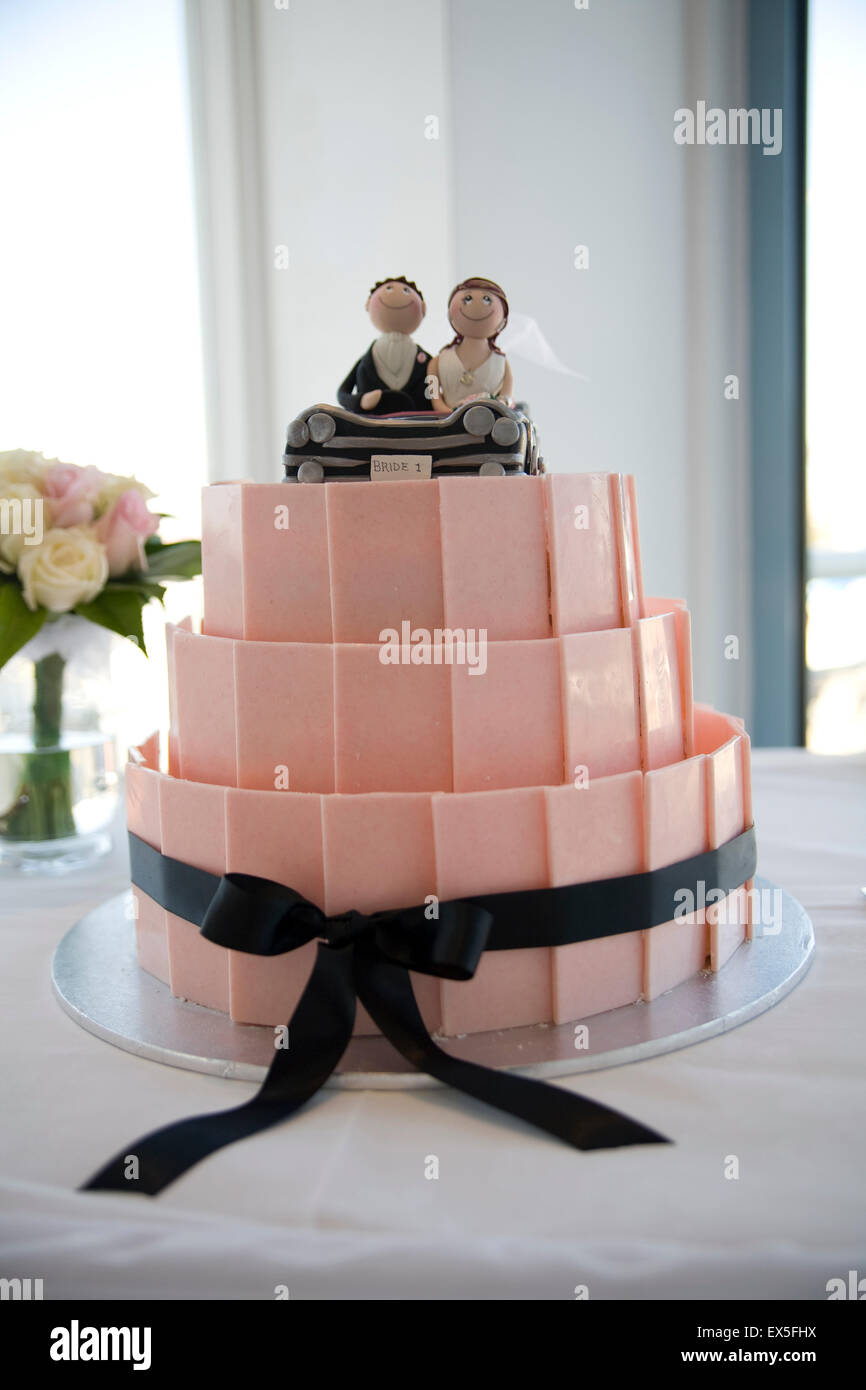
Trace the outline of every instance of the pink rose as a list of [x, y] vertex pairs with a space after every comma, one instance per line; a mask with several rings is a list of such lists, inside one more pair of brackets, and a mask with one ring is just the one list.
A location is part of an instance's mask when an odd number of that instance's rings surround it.
[[159, 518], [150, 513], [139, 491], [131, 489], [124, 492], [97, 523], [96, 534], [106, 549], [111, 577], [118, 577], [133, 569], [143, 570], [147, 567], [143, 541], [156, 532], [159, 525]]
[[77, 527], [88, 524], [93, 520], [96, 500], [103, 483], [104, 475], [94, 467], [81, 468], [74, 465], [58, 463], [51, 468], [45, 476], [43, 484], [45, 492], [51, 503], [51, 525], [56, 528]]

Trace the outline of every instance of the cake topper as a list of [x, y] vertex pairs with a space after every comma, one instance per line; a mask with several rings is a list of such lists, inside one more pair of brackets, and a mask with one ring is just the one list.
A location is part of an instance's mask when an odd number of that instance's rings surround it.
[[432, 409], [425, 392], [430, 356], [412, 338], [427, 312], [422, 293], [415, 283], [402, 275], [380, 280], [372, 287], [365, 307], [374, 326], [381, 334], [353, 367], [338, 390], [338, 401], [343, 408], [355, 412], [381, 414]]
[[455, 338], [440, 351], [430, 364], [432, 406], [438, 413], [447, 413], [466, 401], [496, 398], [510, 403], [513, 383], [511, 371], [505, 356], [496, 345], [496, 339], [508, 322], [508, 304], [504, 291], [497, 283], [481, 277], [472, 277], [457, 284], [449, 299], [448, 319], [455, 332]]

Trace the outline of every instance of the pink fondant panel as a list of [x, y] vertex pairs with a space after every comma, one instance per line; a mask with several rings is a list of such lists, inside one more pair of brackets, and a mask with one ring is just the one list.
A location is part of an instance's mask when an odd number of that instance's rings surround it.
[[443, 1034], [453, 1036], [469, 1032], [508, 1028], [552, 1020], [553, 1014], [550, 951], [546, 948], [529, 948], [511, 951], [485, 953], [473, 978], [464, 982], [442, 980], [441, 985]]
[[634, 626], [640, 691], [640, 707], [643, 766], [647, 769], [658, 768], [682, 759], [684, 755], [684, 722], [675, 616], [669, 614], [640, 620]]
[[[289, 953], [274, 957], [260, 957], [237, 951], [227, 952], [229, 963], [230, 1010], [232, 1019], [239, 1023], [268, 1025], [272, 1027], [288, 1024], [305, 988], [315, 960], [317, 944], [313, 941]], [[291, 1029], [288, 1041], [291, 1048]]]
[[622, 613], [624, 623], [630, 627], [643, 615], [642, 585], [635, 553], [636, 545], [631, 492], [623, 475], [614, 473], [611, 477], [614, 518], [617, 534]]
[[138, 963], [141, 968], [164, 982], [169, 982], [169, 966], [166, 912], [161, 906], [134, 885], [132, 889]]
[[172, 914], [166, 913], [171, 992], [176, 996], [224, 1012], [229, 1013], [229, 960], [231, 953], [207, 940], [200, 933], [198, 927]]
[[174, 655], [174, 635], [179, 630], [192, 633], [191, 619], [185, 619], [180, 625], [166, 624], [166, 654], [169, 700], [168, 763], [168, 771], [173, 776], [180, 777], [180, 765], [177, 714], [178, 710], [177, 679]]
[[597, 473], [579, 475], [551, 474], [544, 477], [544, 488], [550, 564], [551, 606], [553, 631], [556, 635], [621, 627], [623, 622], [618, 547], [614, 514], [611, 475]]
[[488, 642], [486, 649], [486, 669], [482, 675], [480, 665], [474, 674], [467, 665], [452, 667], [453, 770], [455, 791], [492, 790], [497, 788], [559, 784], [563, 777], [563, 753], [559, 647], [556, 640], [540, 641]]
[[552, 787], [545, 788], [548, 829], [548, 845], [551, 885], [557, 886], [641, 872], [645, 866], [643, 796], [643, 776], [638, 771], [600, 779], [591, 779], [588, 785]]
[[334, 790], [334, 648], [328, 643], [243, 642], [235, 644], [235, 682], [237, 738], [237, 783], [239, 787], [302, 792], [329, 792]]
[[280, 483], [248, 485], [243, 488], [243, 582], [244, 636], [249, 640], [328, 643], [333, 639], [326, 506], [325, 487], [289, 487]]
[[695, 751], [699, 754], [713, 752], [734, 737], [743, 735], [743, 722], [735, 716], [720, 712], [705, 704], [695, 704]]
[[721, 969], [746, 938], [750, 915], [750, 903], [746, 888], [742, 887], [729, 894], [724, 900], [707, 908], [706, 916], [709, 927], [709, 941], [710, 969], [715, 972]]
[[717, 848], [745, 830], [743, 784], [742, 738], [737, 736], [706, 756], [708, 791], [708, 831], [710, 848]]
[[[743, 765], [743, 780], [744, 820], [747, 827], [754, 824], [752, 797], [751, 768], [751, 741], [743, 728], [741, 739], [741, 745]], [[748, 880], [745, 886], [747, 898], [748, 916], [746, 931], [746, 939], [750, 941], [754, 938], [754, 928], [751, 891], [754, 886], [754, 880]]]
[[626, 523], [630, 537], [637, 592], [637, 612], [640, 617], [645, 616], [645, 600], [639, 527], [639, 514], [637, 504], [635, 477], [630, 474], [624, 477]]
[[140, 741], [134, 749], [129, 750], [129, 757], [131, 761], [150, 769], [160, 771], [161, 749], [161, 737], [159, 732], [155, 731], [146, 738]]
[[741, 734], [741, 739], [744, 815], [745, 825], [750, 827], [753, 823], [752, 786], [751, 779], [751, 741], [749, 735], [743, 730]]
[[643, 984], [643, 932], [635, 931], [573, 944], [553, 950], [553, 1021], [557, 1024], [583, 1018], [632, 1003], [640, 998]]
[[127, 829], [156, 849], [161, 849], [160, 813], [159, 806], [160, 786], [163, 779], [157, 770], [130, 761], [125, 768]]
[[695, 748], [695, 740], [691, 627], [691, 619], [684, 600], [649, 597], [645, 601], [645, 617], [652, 617], [673, 614], [675, 628], [683, 715], [683, 734], [684, 756], [691, 757], [694, 753], [708, 750]]
[[275, 881], [293, 889], [322, 908], [325, 901], [322, 837], [322, 797], [312, 794], [229, 789], [226, 795], [226, 863], [228, 872], [245, 873]]
[[168, 856], [213, 874], [223, 875], [225, 866], [226, 844], [226, 791], [223, 787], [185, 782], [165, 777], [160, 779], [160, 816], [162, 852]]
[[[654, 869], [689, 858], [708, 848], [706, 759], [699, 756], [647, 773], [644, 779], [647, 861], [647, 869]], [[644, 997], [652, 999], [703, 968], [709, 947], [708, 932], [703, 911], [695, 902], [696, 911], [645, 931]]]
[[202, 492], [202, 566], [204, 593], [204, 633], [225, 637], [242, 637], [244, 633], [242, 533], [242, 500], [243, 484], [225, 483], [205, 487]]
[[[220, 876], [225, 867], [225, 790], [220, 787], [183, 782], [165, 776], [160, 782], [160, 815], [163, 854]], [[166, 916], [170, 987], [174, 995], [227, 1013], [229, 1006], [228, 967], [229, 953], [201, 937], [198, 927], [168, 912]]]
[[501, 477], [444, 478], [439, 481], [445, 625], [450, 628], [485, 630], [490, 642], [549, 637], [550, 633], [547, 554], [541, 477]]
[[177, 686], [177, 731], [180, 774], [185, 780], [227, 786], [236, 784], [237, 773], [234, 692], [234, 643], [230, 640], [200, 636], [176, 630], [173, 641]]
[[647, 855], [646, 867], [651, 870], [691, 857], [708, 848], [706, 760], [702, 755], [646, 773], [644, 780], [644, 795]]
[[644, 603], [644, 612], [643, 616], [648, 618], [667, 614], [686, 609], [686, 600], [682, 598], [670, 598], [654, 596], [646, 596]]
[[548, 881], [545, 807], [543, 789], [539, 787], [437, 796], [433, 797], [433, 816], [436, 852], [438, 895], [443, 902], [454, 898], [545, 887]]
[[708, 929], [702, 911], [693, 917], [670, 921], [644, 932], [645, 953], [643, 996], [646, 1000], [651, 1000], [696, 974], [705, 966], [708, 953]]
[[364, 913], [419, 904], [436, 895], [436, 872], [433, 839], [431, 796], [423, 793], [370, 794], [362, 797], [334, 795], [324, 799], [325, 911], [331, 916], [354, 908]]
[[695, 750], [692, 647], [691, 632], [691, 617], [687, 609], [675, 611], [674, 615], [677, 643], [677, 649], [683, 716], [683, 738], [684, 754], [687, 758], [693, 756]]
[[[383, 648], [378, 645], [343, 645], [336, 647], [335, 672], [336, 790], [348, 793], [379, 791], [450, 791], [452, 784], [451, 713], [451, 669], [436, 658], [443, 655], [442, 648], [425, 648], [430, 664], [385, 664], [381, 659]], [[392, 486], [416, 486], [409, 483]]]
[[631, 631], [619, 628], [611, 630], [568, 635], [560, 638], [566, 771], [569, 780], [573, 780], [586, 769], [592, 777], [600, 777], [640, 768], [641, 758], [636, 676]]
[[443, 625], [443, 605], [438, 480], [376, 483], [354, 482], [313, 490], [326, 495], [329, 537], [335, 641], [353, 643], [376, 643], [384, 629], [399, 629], [404, 620], [429, 632]]

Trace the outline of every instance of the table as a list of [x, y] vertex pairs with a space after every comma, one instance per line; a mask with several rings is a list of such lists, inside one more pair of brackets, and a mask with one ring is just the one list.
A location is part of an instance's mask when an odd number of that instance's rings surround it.
[[[116, 1050], [75, 1026], [53, 999], [48, 971], [54, 946], [71, 923], [127, 884], [123, 833], [110, 857], [91, 870], [51, 881], [0, 875], [0, 1036], [4, 1061], [0, 1108], [0, 1276], [43, 1278], [45, 1298], [273, 1299], [276, 1286], [287, 1285], [291, 1298], [572, 1299], [581, 1284], [592, 1298], [824, 1299], [827, 1279], [866, 1269], [866, 1209], [861, 1182], [866, 1160], [866, 897], [866, 757], [819, 758], [799, 750], [760, 750], [753, 757], [760, 872], [801, 900], [814, 920], [818, 953], [809, 975], [779, 1006], [740, 1029], [684, 1051], [561, 1082], [644, 1120], [677, 1141], [673, 1145], [580, 1154], [450, 1091], [324, 1092], [290, 1123], [225, 1150], [191, 1171], [159, 1198], [77, 1193], [74, 1188], [124, 1143], [170, 1120], [240, 1102], [253, 1086], [168, 1068]], [[427, 1179], [429, 1155], [439, 1157], [439, 1179]], [[738, 1159], [739, 1178], [726, 1177], [732, 1155]]]

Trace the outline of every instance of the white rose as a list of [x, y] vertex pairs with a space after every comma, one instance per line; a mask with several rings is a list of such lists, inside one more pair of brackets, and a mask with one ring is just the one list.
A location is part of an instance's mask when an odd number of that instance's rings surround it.
[[[21, 552], [27, 540], [32, 537], [33, 541], [41, 541], [43, 530], [49, 526], [49, 508], [38, 489], [28, 482], [8, 482], [0, 478], [0, 572], [9, 573], [15, 572]], [[15, 506], [15, 502], [29, 505]]]
[[72, 527], [49, 530], [45, 535], [41, 546], [23, 547], [18, 563], [18, 574], [22, 584], [24, 600], [33, 611], [40, 605], [52, 612], [61, 613], [69, 611], [78, 604], [92, 601], [102, 590], [110, 576], [106, 551], [89, 529]]
[[105, 474], [100, 489], [97, 500], [97, 509], [100, 514], [105, 512], [126, 492], [132, 490], [139, 493], [145, 501], [153, 498], [157, 495], [143, 483], [133, 477], [122, 475]]
[[43, 477], [50, 467], [54, 466], [57, 460], [46, 460], [42, 454], [19, 449], [0, 453], [0, 495], [5, 495], [5, 484], [28, 484], [39, 487]]

